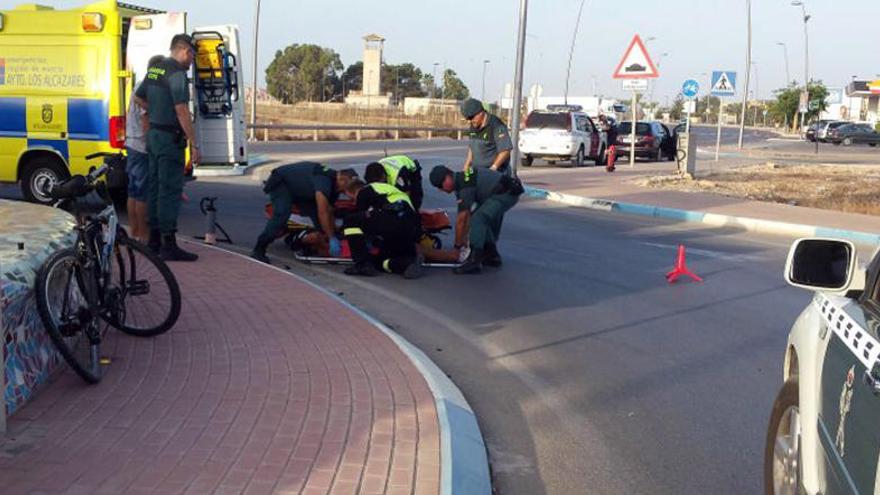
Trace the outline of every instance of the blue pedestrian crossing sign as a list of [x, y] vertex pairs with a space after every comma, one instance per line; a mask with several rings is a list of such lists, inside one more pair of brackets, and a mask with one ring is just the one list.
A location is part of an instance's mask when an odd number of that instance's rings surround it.
[[733, 96], [736, 92], [736, 71], [713, 71], [711, 83], [711, 96]]
[[684, 97], [689, 98], [694, 98], [698, 94], [699, 90], [699, 84], [696, 80], [692, 79], [687, 79], [683, 84], [681, 93]]

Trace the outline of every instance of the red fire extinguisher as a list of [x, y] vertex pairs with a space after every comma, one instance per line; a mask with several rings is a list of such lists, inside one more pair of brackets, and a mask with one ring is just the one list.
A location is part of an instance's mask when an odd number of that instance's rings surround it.
[[607, 150], [606, 171], [608, 172], [612, 172], [615, 170], [616, 152], [616, 146], [612, 144]]

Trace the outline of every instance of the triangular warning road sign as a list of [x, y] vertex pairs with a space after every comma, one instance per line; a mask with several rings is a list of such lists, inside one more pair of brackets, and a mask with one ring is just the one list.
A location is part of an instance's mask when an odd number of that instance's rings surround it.
[[630, 44], [624, 56], [613, 74], [613, 78], [620, 79], [657, 78], [659, 74], [644, 45], [640, 37], [636, 34]]

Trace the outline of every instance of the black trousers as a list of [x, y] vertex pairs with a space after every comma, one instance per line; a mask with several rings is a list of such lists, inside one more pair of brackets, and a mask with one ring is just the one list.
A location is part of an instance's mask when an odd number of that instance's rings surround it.
[[[403, 273], [407, 266], [413, 262], [416, 256], [416, 243], [420, 235], [419, 219], [416, 213], [408, 208], [397, 210], [372, 210], [368, 212], [361, 212], [350, 215], [344, 220], [343, 233], [347, 238], [354, 262], [373, 262], [382, 270], [393, 273]], [[367, 243], [367, 237], [380, 237], [380, 255], [375, 259], [370, 255]]]

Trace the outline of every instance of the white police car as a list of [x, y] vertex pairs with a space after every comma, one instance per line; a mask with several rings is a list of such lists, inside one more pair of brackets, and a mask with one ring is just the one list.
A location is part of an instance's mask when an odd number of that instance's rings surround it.
[[765, 449], [765, 491], [769, 494], [805, 493], [820, 494], [880, 493], [880, 333], [880, 250], [866, 268], [859, 265], [855, 246], [849, 242], [826, 239], [802, 239], [793, 244], [786, 264], [785, 277], [791, 285], [816, 291], [812, 301], [799, 317], [790, 331], [784, 365], [784, 383], [773, 406]]

